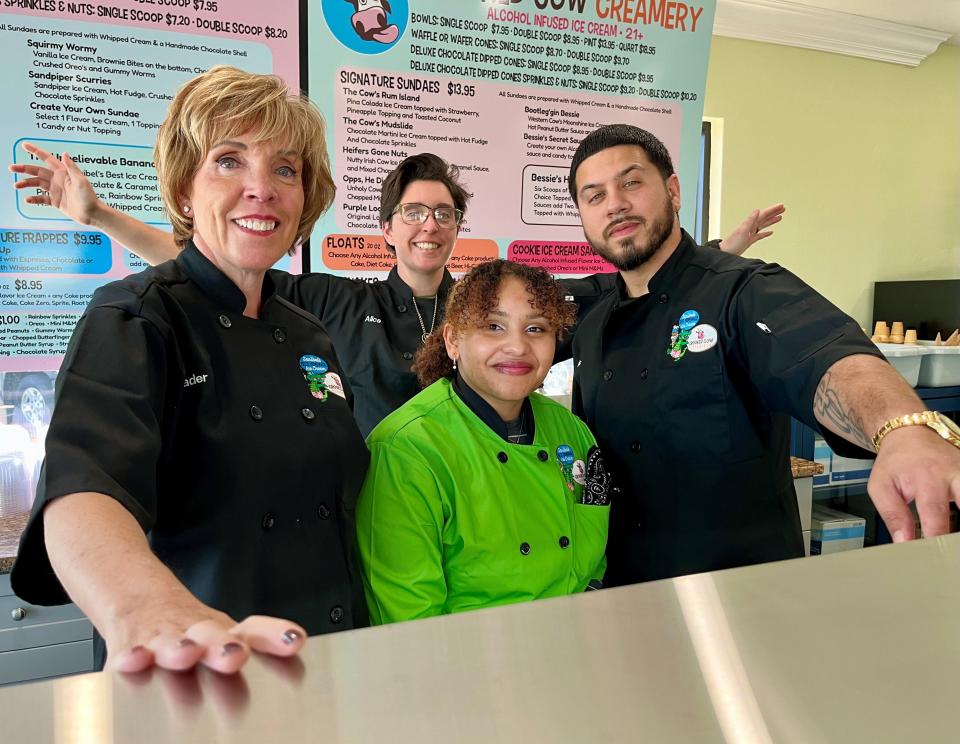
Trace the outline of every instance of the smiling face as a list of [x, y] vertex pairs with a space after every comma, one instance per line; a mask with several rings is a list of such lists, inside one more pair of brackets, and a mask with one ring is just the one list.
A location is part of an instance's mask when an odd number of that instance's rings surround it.
[[465, 382], [487, 402], [506, 421], [517, 418], [525, 398], [540, 386], [552, 364], [556, 345], [556, 329], [552, 328], [540, 310], [533, 305], [533, 298], [524, 283], [517, 277], [507, 275], [501, 281], [497, 302], [481, 326], [458, 331], [447, 323], [444, 328], [444, 339], [448, 355], [457, 361], [458, 368]]
[[635, 145], [619, 145], [602, 150], [583, 161], [576, 172], [578, 206], [585, 235], [595, 252], [622, 271], [632, 271], [647, 261], [675, 231], [679, 236], [679, 224], [675, 215], [680, 206], [679, 182], [675, 174], [665, 180], [656, 167], [652, 164], [643, 148]]
[[[416, 284], [412, 277], [433, 277], [442, 272], [454, 248], [459, 231], [459, 226], [445, 228], [438, 225], [431, 213], [423, 224], [409, 225], [403, 222], [399, 214], [393, 214], [388, 222], [383, 224], [383, 233], [386, 241], [395, 248], [400, 276], [410, 285]], [[400, 199], [400, 204], [419, 203], [432, 209], [439, 207], [456, 208], [448, 187], [438, 181], [417, 180], [410, 183], [404, 190]]]
[[200, 251], [237, 284], [241, 275], [262, 274], [279, 260], [294, 244], [304, 203], [300, 156], [278, 141], [255, 142], [251, 134], [230, 137], [214, 143], [205, 156], [192, 180], [189, 192], [182, 197], [183, 205], [189, 205], [194, 229], [193, 239]]

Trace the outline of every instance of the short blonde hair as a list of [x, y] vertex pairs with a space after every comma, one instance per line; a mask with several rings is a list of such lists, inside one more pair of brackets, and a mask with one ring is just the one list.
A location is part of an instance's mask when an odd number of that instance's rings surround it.
[[213, 144], [231, 137], [252, 132], [256, 142], [281, 139], [301, 156], [304, 205], [297, 231], [297, 241], [308, 239], [317, 219], [330, 207], [335, 195], [335, 186], [330, 170], [322, 115], [305, 96], [291, 93], [281, 79], [272, 75], [252, 74], [230, 66], [218, 65], [189, 81], [179, 89], [158, 132], [154, 155], [160, 191], [172, 225], [177, 245], [182, 246], [193, 236], [193, 220], [182, 212], [181, 200]]

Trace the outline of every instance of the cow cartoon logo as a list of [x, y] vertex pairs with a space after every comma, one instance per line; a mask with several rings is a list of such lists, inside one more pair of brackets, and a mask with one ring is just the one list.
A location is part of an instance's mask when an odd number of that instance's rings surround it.
[[323, 0], [323, 13], [328, 26], [335, 37], [345, 46], [354, 51], [366, 54], [379, 54], [393, 47], [402, 36], [407, 24], [409, 13], [409, 0]]
[[399, 28], [394, 24], [388, 24], [387, 17], [391, 10], [388, 0], [344, 0], [352, 4], [355, 12], [351, 18], [351, 24], [362, 39], [376, 41], [383, 44], [392, 44], [399, 37]]

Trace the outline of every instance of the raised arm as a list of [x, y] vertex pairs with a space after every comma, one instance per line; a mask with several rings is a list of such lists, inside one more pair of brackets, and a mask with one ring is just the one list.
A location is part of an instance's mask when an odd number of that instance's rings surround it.
[[90, 227], [103, 232], [152, 265], [158, 264], [176, 257], [179, 252], [171, 234], [146, 224], [104, 203], [97, 195], [87, 177], [65, 151], [59, 159], [49, 152], [25, 141], [23, 149], [40, 160], [45, 165], [14, 164], [9, 167], [12, 172], [28, 176], [15, 182], [15, 189], [39, 189], [47, 193], [27, 196], [25, 200], [30, 204], [52, 206], [81, 225]]
[[[949, 509], [951, 501], [960, 505], [960, 451], [924, 425], [912, 425], [893, 430], [883, 438], [868, 484], [868, 492], [896, 543], [914, 538], [914, 520], [908, 504], [915, 501], [925, 537], [932, 537], [949, 532]], [[869, 451], [874, 451], [873, 437], [884, 424], [897, 417], [922, 412], [926, 407], [914, 391], [892, 367], [881, 359], [865, 355], [853, 355], [835, 362], [823, 376], [816, 390], [814, 412], [818, 422], [829, 430]]]
[[772, 205], [762, 210], [758, 209], [750, 213], [727, 237], [720, 241], [719, 246], [721, 250], [736, 255], [742, 255], [755, 243], [770, 236], [773, 232], [770, 228], [782, 220], [785, 207], [783, 203]]

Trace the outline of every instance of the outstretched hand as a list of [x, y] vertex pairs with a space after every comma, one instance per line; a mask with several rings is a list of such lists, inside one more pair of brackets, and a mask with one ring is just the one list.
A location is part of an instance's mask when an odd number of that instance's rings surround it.
[[23, 149], [44, 163], [44, 165], [14, 164], [9, 166], [10, 171], [28, 176], [17, 180], [13, 186], [17, 189], [39, 189], [47, 193], [28, 195], [25, 200], [28, 204], [52, 206], [80, 224], [87, 226], [92, 224], [97, 213], [103, 205], [86, 176], [65, 151], [59, 159], [49, 152], [33, 144], [24, 142]]
[[914, 520], [909, 504], [915, 503], [925, 538], [949, 533], [949, 513], [951, 501], [960, 505], [960, 450], [939, 438], [936, 433], [922, 426], [900, 428], [887, 434], [879, 450], [868, 484], [868, 492], [895, 543], [916, 538]]
[[720, 249], [734, 255], [742, 255], [756, 242], [766, 238], [773, 234], [773, 230], [768, 229], [782, 220], [785, 209], [785, 205], [781, 203], [773, 205], [761, 210], [757, 209], [752, 212], [725, 238], [720, 242]]
[[126, 631], [107, 639], [109, 652], [106, 669], [124, 672], [139, 672], [152, 667], [182, 671], [202, 665], [220, 673], [230, 674], [241, 670], [253, 651], [278, 657], [289, 657], [297, 654], [308, 636], [302, 627], [287, 620], [263, 616], [250, 616], [238, 624], [225, 614], [204, 607], [204, 611], [187, 619], [157, 618], [152, 623], [149, 618], [139, 617], [133, 623], [124, 623]]

